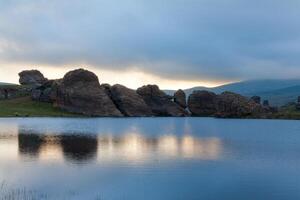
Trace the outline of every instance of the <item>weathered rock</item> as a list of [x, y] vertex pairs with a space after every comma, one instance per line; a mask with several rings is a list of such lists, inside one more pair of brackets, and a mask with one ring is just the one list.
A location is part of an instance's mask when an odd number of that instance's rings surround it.
[[257, 96], [253, 96], [252, 98], [251, 96], [251, 101], [252, 99], [255, 103], [260, 104], [261, 104], [261, 97]]
[[250, 117], [265, 117], [267, 113], [271, 110], [267, 110], [253, 100], [237, 94], [230, 92], [225, 92], [217, 96], [215, 93], [207, 91], [195, 91], [189, 96], [188, 103], [188, 107], [191, 112], [193, 116], [211, 116], [228, 118], [231, 117], [241, 118]]
[[111, 85], [106, 83], [105, 84], [101, 84], [101, 86], [109, 97], [111, 98]]
[[178, 90], [174, 93], [174, 102], [181, 106], [181, 107], [185, 109], [187, 106], [186, 99], [186, 95], [184, 91], [180, 89]]
[[264, 100], [263, 102], [263, 106], [269, 106], [269, 101], [268, 100]]
[[59, 107], [70, 112], [93, 116], [122, 116], [121, 112], [117, 109], [115, 105], [109, 97], [106, 92], [104, 88], [100, 86], [98, 78], [95, 74], [89, 71], [82, 69], [71, 71], [66, 74], [57, 89], [57, 95], [55, 104]]
[[43, 83], [47, 81], [47, 80], [40, 71], [36, 70], [26, 70], [19, 73], [20, 80], [19, 78], [19, 83], [22, 85], [39, 86], [43, 84]]
[[[145, 102], [141, 96], [137, 94], [135, 90], [130, 89], [124, 86], [118, 84], [111, 87], [110, 90], [111, 97], [113, 101], [119, 110], [126, 116], [134, 117], [138, 117], [153, 116], [152, 112], [150, 108]], [[105, 85], [105, 89], [109, 86]]]
[[0, 89], [0, 100], [10, 99], [19, 98], [17, 97], [22, 97], [30, 95], [31, 89], [26, 87], [15, 85], [9, 85], [5, 86], [1, 86]]
[[49, 80], [47, 81], [42, 85], [38, 87], [33, 89], [31, 95], [32, 100], [37, 101], [52, 103], [55, 102], [57, 95], [57, 89], [59, 84], [61, 83], [62, 79], [59, 79], [55, 80]]
[[189, 96], [188, 101], [188, 107], [193, 116], [211, 116], [215, 115], [217, 111], [216, 102], [217, 95], [215, 93], [207, 91], [195, 91]]
[[252, 100], [250, 100], [243, 96], [230, 92], [223, 92], [223, 93], [217, 96], [217, 101], [216, 99], [217, 105], [217, 111], [216, 116], [221, 117], [251, 117], [254, 113], [258, 113], [262, 111], [262, 107], [258, 104], [256, 103]]
[[147, 105], [151, 108], [152, 112], [155, 116], [186, 116], [188, 115], [187, 111], [177, 104], [170, 99], [171, 97], [167, 95], [162, 91], [159, 89], [157, 85], [147, 85], [137, 89], [137, 93], [142, 97]]

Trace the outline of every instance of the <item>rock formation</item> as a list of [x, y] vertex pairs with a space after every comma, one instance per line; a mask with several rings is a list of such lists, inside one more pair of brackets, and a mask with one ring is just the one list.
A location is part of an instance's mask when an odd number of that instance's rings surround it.
[[186, 95], [184, 91], [180, 89], [178, 90], [174, 93], [174, 102], [181, 106], [182, 108], [186, 109], [187, 105], [186, 100]]
[[252, 98], [251, 96], [251, 101], [252, 99], [255, 103], [260, 104], [261, 104], [261, 97], [257, 96], [253, 96]]
[[218, 95], [212, 92], [206, 91], [195, 91], [189, 96], [188, 103], [188, 107], [193, 116], [211, 116], [228, 118], [229, 117], [247, 117], [256, 116], [261, 113], [265, 113], [261, 105], [252, 100], [238, 94], [230, 92], [223, 92], [222, 94]]
[[[149, 116], [153, 116], [152, 112], [150, 108], [145, 102], [141, 96], [137, 94], [135, 90], [130, 89], [124, 86], [118, 84], [113, 86], [110, 89], [110, 95], [113, 101], [117, 107], [125, 116], [135, 117], [142, 116], [142, 117]], [[106, 89], [107, 88], [109, 86], [105, 85]]]
[[[91, 116], [111, 117], [114, 116], [118, 117], [122, 116], [135, 117], [158, 116], [172, 116], [176, 117], [189, 116], [188, 109], [192, 116], [202, 116], [246, 118], [265, 118], [272, 117], [271, 114], [278, 112], [277, 108], [269, 106], [269, 102], [265, 100], [261, 106], [261, 100], [259, 96], [253, 96], [250, 99], [241, 95], [230, 92], [224, 92], [218, 95], [212, 92], [206, 91], [194, 91], [188, 98], [188, 102], [186, 102], [186, 96], [183, 90], [176, 91], [172, 97], [168, 95], [159, 89], [158, 85], [147, 85], [139, 88], [135, 91], [119, 84], [112, 86], [105, 84], [100, 85], [98, 78], [94, 73], [83, 69], [78, 69], [68, 72], [62, 79], [54, 80], [47, 80], [39, 71], [35, 70], [24, 71], [19, 73], [21, 86], [15, 86], [11, 88], [8, 86], [0, 87], [0, 99], [7, 99], [17, 97], [21, 95], [31, 95], [32, 99], [36, 101], [52, 103], [54, 106], [70, 112]], [[300, 110], [300, 96], [297, 105], [294, 101], [296, 108]]]
[[78, 69], [67, 73], [62, 80], [57, 89], [56, 105], [60, 108], [70, 112], [82, 114], [92, 116], [115, 116], [117, 117], [122, 116], [121, 112], [117, 109], [113, 102], [107, 94], [104, 88], [100, 86], [98, 78], [95, 74], [89, 71], [82, 69]]
[[264, 106], [268, 107], [269, 105], [269, 101], [268, 100], [264, 100], [263, 102], [263, 106]]
[[247, 117], [253, 115], [254, 115], [258, 112], [262, 111], [262, 110], [261, 106], [252, 100], [250, 100], [247, 98], [241, 95], [230, 92], [223, 92], [223, 93], [217, 96], [217, 111], [216, 116], [221, 117]]
[[40, 86], [47, 80], [40, 71], [36, 70], [27, 70], [19, 73], [19, 83], [22, 85], [27, 85], [35, 87], [36, 86]]
[[189, 96], [188, 101], [188, 107], [193, 116], [211, 116], [215, 115], [217, 110], [216, 103], [216, 99], [217, 95], [215, 93], [207, 91], [195, 91]]
[[176, 103], [172, 101], [172, 97], [171, 97], [167, 95], [162, 91], [161, 91], [157, 85], [147, 85], [137, 89], [137, 93], [143, 98], [146, 104], [150, 107], [152, 111], [155, 116], [175, 116], [177, 117], [182, 116], [186, 116], [188, 115], [187, 111], [180, 106]]
[[300, 97], [299, 95], [297, 101], [296, 105], [296, 109], [299, 110], [300, 110]]
[[56, 80], [49, 80], [45, 82], [45, 83], [38, 87], [33, 89], [31, 94], [32, 100], [37, 101], [52, 103], [56, 102], [57, 92], [58, 87], [62, 81], [62, 79], [58, 79]]

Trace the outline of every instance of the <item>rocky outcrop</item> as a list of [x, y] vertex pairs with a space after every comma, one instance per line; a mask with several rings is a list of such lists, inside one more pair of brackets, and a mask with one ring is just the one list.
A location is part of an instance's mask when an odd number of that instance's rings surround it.
[[269, 101], [268, 100], [264, 100], [263, 102], [263, 106], [268, 107], [269, 105]]
[[251, 99], [252, 100], [256, 103], [259, 104], [261, 104], [261, 97], [259, 96], [252, 96]]
[[19, 83], [22, 85], [27, 85], [37, 87], [35, 86], [40, 86], [47, 81], [47, 80], [40, 71], [36, 70], [26, 70], [19, 73]]
[[174, 102], [176, 103], [183, 108], [186, 109], [187, 105], [186, 100], [186, 95], [184, 91], [180, 89], [178, 90], [174, 93]]
[[0, 100], [6, 99], [10, 99], [15, 97], [18, 96], [17, 94], [19, 90], [16, 88], [6, 87], [2, 87], [4, 88], [0, 88]]
[[300, 110], [300, 95], [297, 100], [296, 107], [297, 110]]
[[33, 89], [31, 95], [32, 100], [37, 101], [52, 103], [53, 103], [56, 101], [57, 95], [57, 91], [58, 87], [62, 81], [62, 79], [58, 79], [56, 80], [49, 80], [45, 82], [45, 83], [38, 87]]
[[188, 107], [193, 116], [211, 116], [227, 118], [234, 117], [238, 118], [253, 117], [263, 117], [271, 110], [267, 110], [253, 100], [237, 94], [230, 92], [225, 92], [217, 96], [215, 93], [207, 91], [195, 91], [189, 96], [188, 103]]
[[56, 106], [67, 111], [91, 116], [115, 116], [117, 117], [122, 116], [121, 112], [118, 110], [113, 102], [107, 94], [104, 88], [100, 86], [98, 78], [95, 74], [89, 71], [82, 69], [71, 71], [66, 74], [59, 85], [58, 85], [55, 102]]
[[216, 103], [216, 99], [217, 95], [215, 93], [207, 91], [195, 91], [189, 96], [188, 101], [188, 107], [193, 116], [212, 116], [216, 114], [217, 110]]
[[137, 89], [137, 93], [141, 96], [147, 105], [151, 108], [152, 112], [155, 116], [175, 116], [177, 117], [182, 116], [186, 116], [188, 115], [187, 111], [180, 106], [176, 103], [172, 101], [172, 97], [171, 97], [167, 95], [162, 91], [161, 91], [157, 85], [147, 85]]
[[31, 92], [31, 88], [29, 88], [17, 85], [8, 85], [4, 86], [0, 86], [0, 100], [11, 99], [27, 96], [29, 96]]
[[[110, 95], [113, 101], [117, 107], [125, 116], [134, 117], [140, 117], [153, 116], [152, 112], [150, 108], [145, 102], [141, 96], [137, 94], [135, 90], [130, 89], [124, 86], [118, 84], [113, 86], [110, 89]], [[107, 85], [103, 86], [107, 89], [108, 87]]]
[[259, 113], [263, 111], [262, 107], [258, 104], [251, 100], [241, 95], [235, 93], [229, 92], [225, 92], [217, 96], [217, 101], [216, 99], [217, 105], [217, 111], [216, 116], [219, 117], [238, 117], [236, 118], [245, 117], [250, 117]]
[[[135, 91], [119, 84], [112, 86], [105, 84], [100, 85], [98, 78], [94, 73], [83, 69], [78, 69], [68, 72], [62, 79], [56, 80], [48, 80], [37, 70], [24, 71], [20, 73], [20, 82], [23, 86], [18, 86], [14, 88], [6, 88], [0, 87], [0, 99], [7, 99], [17, 97], [23, 92], [31, 94], [32, 99], [36, 101], [52, 103], [54, 106], [70, 112], [91, 116], [117, 116], [139, 117], [154, 116], [172, 116], [176, 117], [189, 116], [189, 110], [192, 116], [203, 116], [245, 118], [269, 118], [277, 115], [269, 115], [278, 112], [277, 108], [269, 106], [268, 101], [264, 101], [263, 105], [260, 104], [261, 100], [259, 96], [254, 96], [249, 98], [230, 92], [225, 92], [218, 95], [212, 92], [206, 91], [194, 91], [188, 98], [188, 102], [186, 102], [186, 96], [183, 90], [176, 91], [172, 97], [168, 95], [159, 89], [158, 85], [147, 85], [139, 88]], [[300, 98], [295, 106], [300, 110]]]

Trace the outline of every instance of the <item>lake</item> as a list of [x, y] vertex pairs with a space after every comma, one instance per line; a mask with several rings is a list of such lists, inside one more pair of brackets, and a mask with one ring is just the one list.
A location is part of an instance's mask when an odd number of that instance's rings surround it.
[[194, 200], [255, 200], [290, 200], [300, 199], [300, 122], [289, 120], [253, 120], [198, 118], [104, 118], [82, 119], [56, 118], [1, 118], [0, 123], [0, 199], [75, 199], [128, 200]]

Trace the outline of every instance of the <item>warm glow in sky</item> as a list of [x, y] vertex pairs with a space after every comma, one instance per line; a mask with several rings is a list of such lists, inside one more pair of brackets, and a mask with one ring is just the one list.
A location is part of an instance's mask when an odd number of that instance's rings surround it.
[[[99, 79], [100, 83], [108, 83], [112, 85], [115, 84], [121, 84], [133, 89], [137, 89], [137, 88], [147, 84], [157, 84], [162, 89], [185, 89], [197, 86], [202, 86], [213, 87], [219, 85], [225, 82], [201, 81], [197, 81], [177, 80], [164, 78], [137, 70], [113, 70], [102, 69], [93, 67], [82, 67], [97, 74]], [[37, 69], [41, 71], [46, 78], [53, 79], [62, 78], [67, 71], [73, 70], [81, 67], [51, 67], [47, 66], [39, 67], [24, 67], [13, 66], [9, 67], [0, 67], [0, 82], [18, 83], [19, 78], [18, 73], [23, 70]]]
[[188, 88], [196, 86], [214, 86], [232, 82], [256, 79], [298, 79], [300, 75], [300, 28], [299, 24], [300, 14], [300, 0], [228, 0], [224, 1], [216, 0], [111, 0], [107, 1], [91, 0], [87, 1], [75, 0], [70, 1], [66, 0], [37, 1], [29, 0], [1, 0], [0, 5], [0, 82], [18, 82], [17, 73], [24, 69], [38, 68], [47, 78], [60, 78], [69, 70], [81, 67], [95, 72], [99, 77], [100, 82], [104, 82], [112, 84], [119, 83], [131, 88], [136, 88], [150, 83], [159, 85], [161, 89], [167, 89]]

